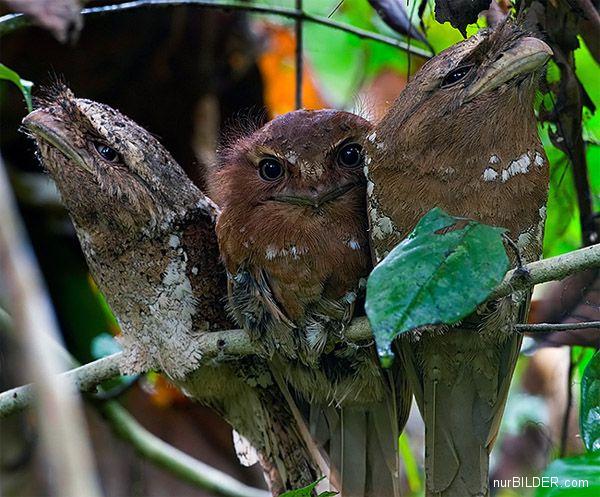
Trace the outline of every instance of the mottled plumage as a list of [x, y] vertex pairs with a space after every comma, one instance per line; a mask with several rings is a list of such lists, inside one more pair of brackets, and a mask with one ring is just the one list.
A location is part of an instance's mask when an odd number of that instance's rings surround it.
[[219, 244], [229, 278], [229, 305], [233, 317], [263, 349], [282, 388], [291, 388], [316, 440], [325, 447], [333, 472], [332, 479], [345, 497], [395, 495], [397, 491], [397, 416], [404, 417], [405, 413], [390, 408], [398, 396], [407, 398], [406, 384], [392, 374], [385, 376], [380, 369], [371, 343], [357, 345], [344, 342], [344, 329], [353, 316], [357, 300], [362, 297], [365, 281], [371, 266], [367, 227], [362, 147], [356, 145], [371, 128], [368, 122], [350, 113], [330, 110], [316, 111], [301, 110], [280, 116], [262, 128], [235, 142], [220, 154], [219, 163], [208, 177], [210, 193], [221, 209], [217, 224]]
[[119, 339], [124, 349], [122, 372], [133, 373], [156, 369], [163, 371], [192, 397], [215, 408], [259, 451], [259, 458], [274, 493], [306, 485], [317, 476], [287, 405], [271, 379], [268, 369], [258, 361], [242, 360], [238, 365], [218, 364], [200, 366], [202, 357], [199, 334], [233, 327], [225, 312], [226, 276], [219, 255], [214, 225], [218, 212], [216, 205], [197, 189], [170, 155], [152, 135], [129, 119], [106, 105], [74, 97], [68, 89], [60, 86], [38, 109], [25, 118], [24, 125], [36, 140], [43, 164], [55, 181], [74, 225], [92, 274], [106, 297], [121, 326], [122, 334]]
[[[540, 69], [550, 56], [550, 50], [542, 41], [528, 36], [509, 22], [493, 30], [485, 30], [439, 54], [424, 65], [366, 140], [368, 153], [369, 211], [372, 244], [376, 261], [380, 260], [413, 229], [418, 219], [435, 206], [440, 207], [452, 214], [507, 228], [525, 262], [536, 260], [541, 254], [548, 176], [546, 160], [537, 132], [533, 101]], [[512, 374], [520, 348], [521, 336], [513, 331], [513, 325], [526, 319], [528, 295], [516, 295], [485, 304], [474, 314], [450, 329], [425, 330], [399, 342], [407, 373], [426, 424], [426, 453], [427, 495], [439, 497], [488, 496], [489, 453], [497, 435]], [[509, 254], [515, 264], [514, 252], [509, 248]]]

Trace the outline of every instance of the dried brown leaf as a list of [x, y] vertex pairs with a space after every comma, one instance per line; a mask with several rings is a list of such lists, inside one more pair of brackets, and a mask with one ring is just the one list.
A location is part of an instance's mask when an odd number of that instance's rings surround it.
[[435, 17], [438, 22], [443, 23], [448, 21], [453, 26], [459, 30], [466, 37], [466, 29], [467, 25], [476, 22], [479, 14], [490, 7], [491, 0], [435, 0]]

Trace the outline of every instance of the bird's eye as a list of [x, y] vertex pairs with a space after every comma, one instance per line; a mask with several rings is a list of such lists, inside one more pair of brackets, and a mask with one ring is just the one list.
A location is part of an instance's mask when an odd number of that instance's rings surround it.
[[261, 177], [265, 180], [269, 181], [273, 181], [278, 179], [283, 176], [283, 167], [279, 161], [273, 158], [264, 158], [259, 163], [259, 173]]
[[110, 147], [102, 143], [94, 142], [94, 147], [98, 154], [104, 159], [109, 162], [117, 162], [120, 157], [117, 151]]
[[345, 145], [341, 147], [338, 153], [337, 160], [338, 164], [346, 168], [354, 168], [361, 165], [363, 161], [363, 149], [359, 144], [355, 143], [351, 143]]
[[473, 66], [471, 65], [465, 65], [467, 66], [462, 66], [449, 72], [444, 78], [441, 85], [443, 88], [451, 86], [457, 83], [463, 79], [470, 71]]

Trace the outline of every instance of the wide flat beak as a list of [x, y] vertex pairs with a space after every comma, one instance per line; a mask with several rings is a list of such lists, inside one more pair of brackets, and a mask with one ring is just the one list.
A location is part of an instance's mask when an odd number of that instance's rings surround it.
[[532, 73], [544, 65], [553, 54], [551, 48], [540, 39], [533, 37], [523, 37], [511, 48], [503, 52], [501, 56], [487, 67], [484, 73], [480, 75], [466, 91], [465, 101], [468, 101], [483, 93], [490, 91], [511, 80], [516, 77]]
[[89, 165], [80, 154], [65, 138], [65, 131], [61, 122], [44, 109], [37, 109], [29, 114], [23, 119], [22, 123], [38, 140], [42, 140], [46, 142], [57, 149], [83, 169], [93, 174], [93, 172]]
[[287, 203], [300, 206], [312, 207], [317, 209], [328, 203], [333, 201], [357, 186], [357, 183], [350, 183], [343, 185], [314, 196], [303, 196], [281, 195], [272, 197], [272, 200], [279, 202]]

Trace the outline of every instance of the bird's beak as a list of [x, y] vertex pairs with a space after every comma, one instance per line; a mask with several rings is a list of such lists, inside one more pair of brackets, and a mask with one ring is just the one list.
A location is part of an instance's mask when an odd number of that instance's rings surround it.
[[484, 72], [466, 89], [465, 102], [471, 100], [481, 94], [492, 90], [511, 80], [516, 77], [532, 73], [545, 64], [549, 59], [553, 53], [550, 47], [540, 39], [533, 37], [523, 37], [517, 41], [517, 43], [509, 49], [503, 52], [500, 57], [492, 63], [488, 65]]
[[57, 149], [66, 156], [72, 160], [80, 167], [84, 170], [93, 174], [89, 164], [84, 160], [79, 151], [74, 148], [65, 138], [65, 132], [62, 123], [48, 112], [43, 109], [37, 109], [29, 114], [23, 119], [22, 124], [38, 139], [46, 142]]
[[347, 183], [347, 184], [340, 186], [319, 194], [312, 196], [304, 196], [282, 195], [272, 197], [272, 200], [279, 202], [287, 203], [300, 206], [312, 207], [317, 209], [328, 203], [333, 201], [346, 193], [355, 187], [358, 183]]

